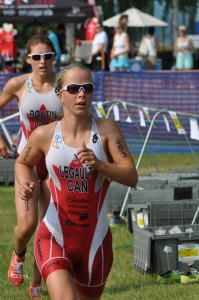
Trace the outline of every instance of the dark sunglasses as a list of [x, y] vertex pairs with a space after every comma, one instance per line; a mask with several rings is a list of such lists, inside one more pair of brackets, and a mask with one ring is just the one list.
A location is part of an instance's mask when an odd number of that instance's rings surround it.
[[95, 87], [93, 83], [76, 84], [72, 83], [73, 84], [70, 84], [64, 87], [60, 90], [60, 92], [64, 91], [68, 91], [71, 94], [75, 94], [81, 91], [81, 89], [86, 93], [92, 93]]
[[37, 54], [28, 54], [28, 57], [31, 57], [33, 60], [38, 61], [42, 59], [43, 58], [45, 59], [43, 60], [48, 60], [52, 59], [54, 54], [56, 53], [53, 52], [47, 52], [49, 53]]

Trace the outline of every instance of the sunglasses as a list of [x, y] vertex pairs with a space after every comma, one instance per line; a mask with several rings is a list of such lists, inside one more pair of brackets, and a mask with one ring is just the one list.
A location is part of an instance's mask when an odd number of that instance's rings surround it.
[[89, 83], [79, 84], [71, 83], [73, 84], [70, 84], [64, 87], [60, 90], [60, 92], [64, 91], [68, 91], [71, 94], [75, 94], [81, 91], [81, 89], [86, 93], [92, 93], [95, 87], [93, 83]]
[[43, 60], [48, 60], [52, 59], [54, 54], [56, 53], [54, 52], [47, 52], [49, 53], [37, 54], [28, 54], [28, 57], [31, 57], [33, 60], [38, 61], [39, 61], [43, 58], [45, 59]]

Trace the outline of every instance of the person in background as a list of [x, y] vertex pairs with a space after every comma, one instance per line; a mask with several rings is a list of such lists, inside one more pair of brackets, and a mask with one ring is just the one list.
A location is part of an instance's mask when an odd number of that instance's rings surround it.
[[122, 23], [118, 23], [115, 27], [115, 32], [113, 40], [113, 43], [110, 55], [111, 60], [109, 65], [110, 71], [114, 71], [119, 70], [121, 71], [128, 70], [129, 66], [129, 63], [128, 54], [130, 50], [129, 37], [126, 31], [126, 25]]
[[154, 70], [156, 69], [157, 57], [157, 53], [159, 49], [159, 43], [158, 38], [154, 35], [155, 31], [155, 28], [153, 27], [149, 27], [148, 30], [147, 34], [143, 36], [140, 43], [144, 43], [146, 47], [147, 51], [147, 54], [144, 56], [143, 57], [144, 69], [147, 70]]
[[125, 27], [125, 31], [127, 31], [128, 23], [128, 15], [122, 14], [119, 19], [119, 23], [122, 24], [124, 24]]
[[114, 120], [92, 117], [89, 111], [92, 103], [94, 87], [92, 73], [83, 65], [75, 63], [68, 66], [57, 75], [57, 94], [64, 109], [63, 119], [45, 126], [41, 126], [32, 133], [25, 148], [17, 160], [15, 169], [17, 181], [20, 187], [19, 194], [22, 204], [25, 200], [30, 206], [35, 192], [35, 186], [33, 169], [39, 160], [45, 155], [49, 176], [51, 200], [46, 214], [36, 233], [34, 244], [34, 254], [47, 287], [50, 299], [97, 300], [101, 298], [107, 278], [111, 269], [113, 258], [111, 229], [108, 224], [106, 203], [105, 198], [111, 180], [134, 188], [137, 183], [137, 173], [132, 156], [128, 149], [120, 128]]
[[9, 71], [6, 65], [6, 62], [3, 56], [0, 54], [0, 72], [1, 74], [5, 74], [9, 73]]
[[60, 23], [57, 25], [56, 32], [58, 38], [61, 51], [62, 54], [67, 52], [66, 47], [66, 38], [65, 25], [62, 23]]
[[98, 70], [102, 68], [102, 59], [104, 59], [105, 70], [108, 70], [108, 52], [107, 54], [108, 48], [108, 37], [101, 22], [99, 20], [96, 24], [96, 33], [93, 41], [92, 42], [92, 59], [91, 68], [94, 70]]
[[[55, 79], [56, 75], [53, 71], [53, 63], [56, 53], [53, 45], [50, 39], [45, 35], [36, 35], [29, 39], [26, 46], [26, 62], [31, 65], [32, 72], [11, 78], [6, 84], [0, 94], [0, 109], [16, 98], [18, 104], [22, 130], [22, 134], [18, 150], [19, 155], [25, 146], [29, 137], [36, 127], [47, 124], [62, 114], [62, 106], [55, 92]], [[14, 229], [14, 248], [8, 273], [8, 279], [13, 285], [18, 286], [22, 284], [24, 279], [23, 270], [25, 259], [26, 247], [34, 232], [38, 224], [38, 219], [42, 219], [45, 213], [49, 203], [48, 173], [46, 167], [44, 158], [41, 158], [34, 170], [34, 180], [36, 184], [34, 187], [34, 197], [28, 205], [21, 201], [18, 182], [15, 179], [15, 203], [17, 218], [17, 224]], [[32, 283], [29, 289], [31, 298], [35, 296], [42, 296], [41, 281], [41, 274], [35, 264], [33, 274]], [[0, 157], [7, 158], [10, 151], [3, 137], [0, 134]]]
[[59, 72], [60, 68], [61, 60], [61, 49], [58, 36], [54, 31], [50, 30], [48, 30], [48, 37], [52, 42], [54, 46], [56, 52], [55, 63], [55, 71], [58, 72]]
[[192, 69], [194, 64], [193, 61], [193, 48], [194, 48], [192, 39], [187, 36], [186, 28], [184, 25], [180, 25], [182, 26], [179, 26], [179, 36], [176, 41], [175, 43], [176, 61], [176, 69], [179, 70], [187, 70]]
[[46, 27], [40, 26], [39, 25], [36, 29], [36, 34], [38, 34], [47, 35], [50, 40], [52, 41], [54, 48], [56, 52], [56, 54], [54, 62], [55, 72], [58, 72], [60, 68], [61, 60], [61, 49], [58, 36], [53, 30], [48, 30]]

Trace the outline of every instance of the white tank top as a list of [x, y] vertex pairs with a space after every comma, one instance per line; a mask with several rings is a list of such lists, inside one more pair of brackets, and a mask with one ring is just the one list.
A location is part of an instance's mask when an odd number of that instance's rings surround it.
[[[125, 36], [128, 34], [125, 32], [124, 32], [120, 34], [116, 34], [114, 38], [114, 44], [115, 54], [119, 53], [124, 49], [125, 45], [124, 40], [125, 40]], [[121, 54], [123, 55], [119, 56], [120, 57], [128, 57], [127, 54]]]
[[[179, 39], [177, 43], [178, 47], [179, 48], [185, 48], [189, 46], [189, 38], [186, 38], [184, 41], [180, 40]], [[189, 50], [185, 50], [185, 49], [183, 50], [178, 52], [179, 55], [183, 55], [185, 54], [187, 55], [193, 53]]]
[[43, 94], [36, 92], [33, 86], [31, 79], [31, 75], [29, 75], [25, 83], [25, 89], [21, 98], [19, 106], [20, 117], [20, 121], [22, 129], [22, 134], [20, 142], [18, 149], [18, 154], [22, 151], [27, 142], [27, 140], [34, 129], [38, 127], [49, 123], [56, 118], [61, 114], [63, 110], [62, 105], [55, 92], [54, 87], [49, 93]]
[[148, 56], [157, 56], [157, 52], [156, 48], [155, 39], [154, 37], [148, 38], [147, 39], [145, 36], [144, 41], [146, 45], [148, 50]]

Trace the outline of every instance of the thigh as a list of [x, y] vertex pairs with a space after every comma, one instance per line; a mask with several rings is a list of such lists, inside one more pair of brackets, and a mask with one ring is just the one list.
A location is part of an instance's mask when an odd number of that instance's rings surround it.
[[179, 55], [179, 57], [177, 54], [176, 61], [176, 69], [180, 70], [184, 69], [184, 57]]
[[50, 298], [51, 299], [77, 299], [76, 291], [75, 290], [74, 281], [70, 273], [65, 270], [57, 270], [52, 273], [47, 277], [46, 284]]
[[187, 55], [184, 62], [184, 68], [187, 69], [192, 69], [193, 67], [193, 56], [191, 55]]
[[[74, 266], [74, 276], [77, 290], [78, 294], [87, 299], [86, 297], [92, 297], [98, 299], [102, 295], [105, 285], [107, 279], [111, 269], [113, 260], [112, 241], [112, 237], [110, 229], [109, 229], [104, 239], [101, 244], [93, 245], [93, 249], [89, 251], [82, 261]], [[92, 256], [89, 256], [89, 252], [92, 253]]]
[[41, 181], [40, 186], [40, 192], [39, 209], [39, 221], [41, 221], [44, 217], [46, 213], [47, 209], [49, 205], [50, 199], [49, 181], [48, 177], [45, 178], [45, 179]]
[[65, 251], [62, 246], [59, 245], [55, 238], [51, 233], [47, 227], [44, 221], [42, 221], [39, 226], [35, 237], [34, 246], [34, 253], [37, 264], [40, 271], [45, 282], [47, 280], [48, 276], [52, 273], [57, 271], [58, 270], [64, 270], [72, 274], [72, 268], [71, 263], [67, 257]]

